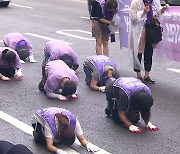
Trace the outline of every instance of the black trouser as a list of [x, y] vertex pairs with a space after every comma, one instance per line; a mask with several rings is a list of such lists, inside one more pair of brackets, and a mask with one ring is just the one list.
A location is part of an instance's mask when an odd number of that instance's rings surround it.
[[[107, 105], [107, 110], [109, 110], [109, 112], [115, 122], [118, 123], [123, 124], [123, 123], [120, 118], [118, 112], [118, 103], [123, 103], [119, 101], [121, 100], [117, 98], [122, 97], [119, 95], [123, 94], [120, 92], [124, 90], [121, 89], [116, 87], [112, 87], [112, 88], [107, 89], [106, 95]], [[132, 123], [137, 123], [140, 119], [139, 113], [138, 111], [135, 115], [134, 119], [133, 117], [134, 121], [133, 119]]]
[[10, 67], [8, 68], [0, 68], [0, 73], [5, 76], [10, 78], [14, 76], [15, 74], [15, 68], [14, 67]]
[[45, 93], [44, 86], [47, 79], [45, 71], [46, 62], [44, 61], [43, 60], [42, 67], [42, 78], [38, 86], [38, 88], [40, 91]]
[[90, 85], [92, 78], [92, 72], [88, 67], [86, 64], [87, 63], [83, 63], [83, 69], [86, 76], [86, 80], [85, 78], [86, 83], [90, 86]]
[[46, 140], [44, 134], [43, 135], [43, 130], [41, 129], [43, 129], [40, 123], [37, 122], [37, 123], [32, 124], [32, 126], [37, 136], [34, 137], [35, 143], [38, 144], [44, 144], [42, 145], [46, 144]]
[[[148, 38], [146, 40], [144, 54], [144, 65], [145, 71], [150, 72], [152, 67], [152, 63], [153, 49], [152, 44]], [[142, 53], [138, 53], [138, 55], [137, 56], [141, 64], [142, 57]], [[140, 72], [140, 70], [136, 69], [133, 70], [136, 72]]]

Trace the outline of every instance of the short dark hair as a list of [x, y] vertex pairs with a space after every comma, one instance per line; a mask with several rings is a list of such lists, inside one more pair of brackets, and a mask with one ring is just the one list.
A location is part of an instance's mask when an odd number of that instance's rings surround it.
[[117, 9], [118, 5], [117, 0], [107, 0], [105, 4], [105, 7], [108, 9]]
[[136, 92], [131, 96], [131, 104], [132, 108], [133, 108], [141, 112], [145, 112], [150, 110], [150, 109], [153, 104], [153, 99], [151, 95], [147, 93], [143, 90]]
[[4, 61], [6, 63], [11, 66], [13, 66], [15, 64], [16, 60], [16, 54], [14, 52], [7, 49], [6, 49], [2, 51], [2, 58]]
[[29, 50], [27, 46], [20, 46], [16, 48], [16, 50], [21, 60], [25, 60], [29, 55]]
[[63, 129], [60, 134], [60, 139], [61, 143], [63, 143], [65, 145], [69, 146], [73, 144], [75, 140], [75, 134], [73, 130], [69, 127], [67, 127]]
[[71, 96], [69, 95], [75, 94], [77, 88], [76, 87], [75, 83], [72, 81], [69, 80], [65, 82], [64, 85], [63, 89], [62, 90], [62, 95], [65, 96]]

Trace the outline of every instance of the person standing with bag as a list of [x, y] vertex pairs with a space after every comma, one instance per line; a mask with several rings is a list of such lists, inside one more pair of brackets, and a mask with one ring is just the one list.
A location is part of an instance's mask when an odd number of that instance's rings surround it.
[[[133, 64], [134, 70], [137, 74], [137, 78], [144, 82], [145, 83], [153, 84], [156, 82], [151, 79], [149, 75], [152, 67], [152, 62], [153, 50], [156, 46], [156, 43], [152, 42], [149, 36], [146, 35], [146, 27], [145, 25], [151, 21], [154, 17], [159, 18], [161, 14], [165, 12], [169, 5], [167, 4], [162, 7], [161, 8], [160, 1], [161, 0], [132, 0], [130, 7], [129, 17], [130, 19], [129, 40], [129, 48], [132, 53], [133, 57]], [[142, 58], [144, 55], [144, 65], [145, 73], [144, 78], [142, 77], [141, 72], [142, 69], [141, 64]]]

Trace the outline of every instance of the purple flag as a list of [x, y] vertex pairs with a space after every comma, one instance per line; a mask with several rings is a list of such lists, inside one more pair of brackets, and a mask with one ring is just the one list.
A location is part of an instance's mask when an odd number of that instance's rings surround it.
[[123, 47], [127, 48], [128, 46], [128, 40], [129, 24], [129, 7], [131, 3], [131, 0], [118, 0], [118, 6], [119, 14], [121, 21], [121, 25], [119, 35], [121, 42], [120, 40], [121, 47]]
[[180, 48], [179, 50], [180, 44], [180, 6], [171, 6], [173, 7], [169, 7], [165, 13], [163, 15], [160, 21], [163, 28], [163, 39], [157, 46], [156, 50], [156, 54], [162, 57], [164, 57], [170, 60], [174, 60], [175, 61], [180, 62]]

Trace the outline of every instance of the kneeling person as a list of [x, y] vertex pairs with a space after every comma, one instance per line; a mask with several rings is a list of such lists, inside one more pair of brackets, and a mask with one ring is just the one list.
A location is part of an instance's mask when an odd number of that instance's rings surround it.
[[48, 98], [56, 98], [62, 101], [66, 101], [69, 98], [77, 99], [76, 90], [77, 90], [78, 80], [77, 76], [75, 74], [74, 70], [72, 70], [68, 67], [64, 61], [60, 60], [55, 60], [49, 62], [42, 67], [42, 79], [39, 85], [39, 90], [45, 93]]
[[112, 116], [112, 117], [115, 121], [116, 122], [125, 124], [131, 132], [138, 132], [138, 133], [142, 132], [142, 129], [134, 125], [134, 124], [138, 122], [140, 118], [138, 113], [140, 113], [146, 125], [147, 129], [155, 131], [159, 129], [150, 122], [150, 117], [151, 113], [150, 110], [153, 104], [153, 100], [150, 89], [138, 79], [130, 77], [126, 77], [122, 78], [119, 78], [108, 85], [106, 91], [107, 108], [105, 110], [105, 114], [106, 112], [107, 116]]
[[86, 75], [86, 79], [85, 80], [88, 85], [89, 85], [92, 90], [98, 91], [105, 92], [106, 85], [110, 78], [113, 80], [114, 78], [114, 80], [119, 77], [119, 73], [117, 72], [117, 68], [115, 63], [106, 56], [102, 55], [96, 55], [94, 56], [89, 56], [85, 62], [83, 63], [85, 75]]
[[53, 152], [59, 154], [63, 154], [67, 153], [59, 149], [54, 146], [54, 143], [61, 143], [65, 145], [69, 146], [73, 144], [75, 140], [75, 137], [77, 137], [81, 144], [83, 146], [89, 151], [94, 152], [99, 150], [92, 145], [92, 144], [87, 141], [84, 135], [79, 122], [76, 116], [74, 115], [69, 111], [65, 109], [61, 108], [54, 107], [50, 107], [50, 108], [41, 109], [37, 110], [33, 117], [32, 121], [32, 125], [34, 129], [33, 135], [36, 143], [39, 144], [46, 144], [47, 148], [50, 152]]
[[37, 62], [34, 58], [32, 49], [32, 45], [30, 41], [21, 34], [19, 33], [10, 33], [8, 34], [3, 37], [4, 45], [13, 49], [17, 52], [21, 60], [21, 63], [25, 63], [26, 58], [28, 58], [28, 56], [31, 63], [35, 63]]
[[64, 61], [71, 69], [76, 70], [79, 66], [79, 65], [76, 53], [75, 53], [71, 47], [67, 45], [64, 41], [60, 40], [54, 40], [50, 41], [45, 44], [44, 53], [44, 62], [48, 62], [54, 60], [59, 60], [59, 59]]

